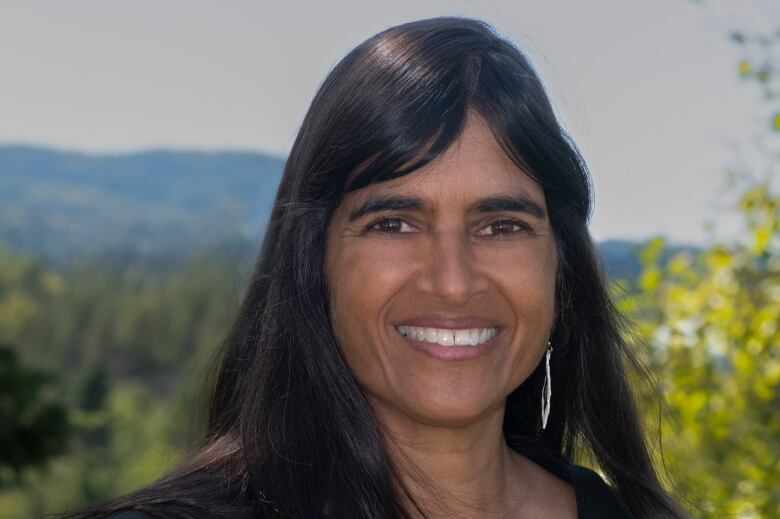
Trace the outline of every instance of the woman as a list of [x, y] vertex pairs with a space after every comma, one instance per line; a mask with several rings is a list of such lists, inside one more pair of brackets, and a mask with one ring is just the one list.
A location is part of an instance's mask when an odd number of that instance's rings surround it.
[[[598, 255], [587, 230], [592, 200], [589, 175], [577, 149], [558, 124], [540, 80], [522, 53], [481, 21], [449, 17], [416, 21], [387, 29], [354, 48], [329, 74], [316, 95], [289, 156], [252, 281], [216, 367], [207, 432], [198, 450], [174, 471], [148, 487], [73, 517], [127, 517], [336, 517], [340, 518], [485, 517], [686, 517], [658, 482], [623, 366], [623, 358], [634, 359], [620, 335], [623, 321], [609, 298]], [[589, 453], [611, 485], [594, 471], [571, 463], [581, 453]]]

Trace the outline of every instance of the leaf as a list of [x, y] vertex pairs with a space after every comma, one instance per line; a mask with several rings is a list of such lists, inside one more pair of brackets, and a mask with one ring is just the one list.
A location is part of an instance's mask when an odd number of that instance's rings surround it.
[[639, 286], [645, 291], [651, 292], [655, 290], [659, 285], [662, 278], [660, 269], [654, 266], [652, 266], [644, 271], [641, 276], [639, 282]]

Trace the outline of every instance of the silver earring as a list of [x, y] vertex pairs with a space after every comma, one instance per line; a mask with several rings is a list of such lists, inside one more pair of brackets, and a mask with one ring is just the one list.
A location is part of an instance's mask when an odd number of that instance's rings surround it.
[[550, 410], [551, 388], [550, 361], [550, 356], [553, 348], [548, 340], [545, 356], [546, 375], [542, 391], [542, 428], [545, 430]]

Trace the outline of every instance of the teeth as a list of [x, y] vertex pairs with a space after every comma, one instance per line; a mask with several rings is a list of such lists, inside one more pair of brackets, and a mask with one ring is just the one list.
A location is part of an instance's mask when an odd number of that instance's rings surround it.
[[469, 345], [470, 341], [471, 334], [471, 330], [459, 330], [454, 333], [454, 341], [456, 345], [461, 346]]
[[497, 328], [465, 329], [454, 330], [448, 329], [427, 328], [410, 326], [398, 326], [397, 329], [402, 335], [407, 336], [415, 340], [436, 343], [445, 346], [475, 346], [485, 342], [495, 336]]

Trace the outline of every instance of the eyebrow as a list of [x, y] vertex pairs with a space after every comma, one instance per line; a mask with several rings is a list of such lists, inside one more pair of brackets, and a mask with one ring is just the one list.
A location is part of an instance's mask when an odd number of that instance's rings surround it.
[[[487, 213], [504, 211], [525, 213], [540, 219], [546, 219], [546, 212], [541, 206], [525, 194], [517, 194], [515, 195], [496, 195], [479, 199], [468, 207], [470, 212]], [[349, 223], [366, 215], [386, 211], [411, 210], [421, 211], [429, 208], [429, 203], [418, 197], [394, 195], [376, 195], [368, 198], [359, 206], [351, 211], [348, 217]]]

